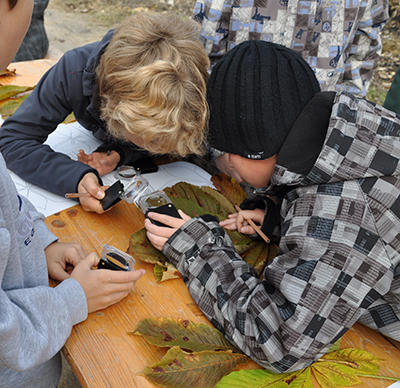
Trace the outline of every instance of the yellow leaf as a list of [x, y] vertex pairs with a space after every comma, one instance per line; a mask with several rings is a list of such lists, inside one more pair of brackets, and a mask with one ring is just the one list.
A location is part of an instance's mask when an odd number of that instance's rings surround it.
[[17, 95], [34, 89], [34, 87], [21, 86], [11, 85], [4, 85], [0, 86], [0, 101], [2, 101], [6, 99]]
[[321, 386], [323, 388], [334, 388], [350, 386], [362, 383], [360, 379], [358, 378], [355, 370], [350, 367], [346, 364], [340, 364], [336, 362], [325, 362], [319, 361], [310, 366], [312, 372], [317, 381]]
[[355, 348], [347, 348], [345, 349], [340, 349], [336, 351], [325, 354], [320, 360], [325, 360], [323, 361], [346, 363], [346, 365], [357, 370], [357, 373], [371, 374], [378, 373], [379, 369], [379, 364], [381, 360], [370, 353], [364, 350]]
[[367, 351], [353, 348], [341, 349], [326, 354], [316, 362], [307, 368], [290, 373], [279, 374], [275, 374], [266, 370], [243, 370], [239, 372], [234, 372], [224, 377], [215, 388], [313, 388], [311, 374], [322, 388], [337, 388], [350, 386], [362, 383], [358, 376], [371, 372], [371, 377], [380, 377], [372, 375], [378, 372], [380, 360]]

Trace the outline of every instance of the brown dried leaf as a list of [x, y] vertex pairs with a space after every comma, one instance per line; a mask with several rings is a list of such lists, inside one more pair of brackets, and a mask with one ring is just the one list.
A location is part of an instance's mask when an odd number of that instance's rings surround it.
[[220, 331], [206, 324], [197, 324], [185, 319], [163, 318], [149, 318], [140, 321], [133, 334], [142, 336], [151, 344], [160, 347], [168, 347], [179, 346], [184, 349], [198, 352], [208, 350], [230, 350], [237, 353], [239, 351], [227, 341]]
[[173, 347], [167, 353], [162, 360], [151, 367], [146, 367], [140, 374], [152, 382], [161, 386], [168, 388], [186, 388], [190, 387], [213, 388], [223, 376], [231, 371], [239, 365], [248, 361], [248, 359], [245, 355], [228, 351], [219, 352], [211, 351], [188, 353], [177, 347]]

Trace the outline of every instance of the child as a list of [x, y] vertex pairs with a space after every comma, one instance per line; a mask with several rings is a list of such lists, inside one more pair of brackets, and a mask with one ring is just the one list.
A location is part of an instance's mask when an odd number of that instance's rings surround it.
[[[243, 211], [219, 224], [216, 218], [208, 215], [191, 219], [183, 215], [184, 221], [150, 212], [149, 217], [168, 225], [173, 229], [158, 227], [146, 220], [147, 235], [154, 246], [162, 251], [181, 273], [193, 298], [208, 318], [231, 342], [263, 367], [278, 373], [294, 371], [308, 366], [318, 359], [356, 322], [360, 322], [396, 340], [400, 340], [400, 207], [400, 164], [400, 118], [391, 111], [344, 92], [320, 92], [314, 74], [300, 55], [281, 45], [258, 41], [246, 41], [227, 53], [213, 69], [208, 86], [208, 100], [211, 108], [209, 136], [210, 145], [223, 154], [225, 170], [239, 181], [246, 181], [255, 188], [255, 197], [242, 204]], [[221, 226], [251, 234], [255, 231], [243, 221], [250, 218], [262, 225], [262, 229], [279, 247], [278, 254], [266, 267], [261, 281], [253, 268], [241, 260]]]
[[259, 1], [197, 0], [192, 16], [201, 26], [201, 37], [213, 65], [227, 52], [242, 42], [248, 40], [263, 40], [281, 44], [300, 53], [314, 70], [323, 91], [347, 91], [365, 98], [382, 49], [382, 44], [379, 34], [389, 18], [389, 0], [370, 0], [338, 1], [314, 0], [308, 1], [290, 0], [257, 2]]
[[[136, 281], [144, 274], [143, 270], [128, 272], [101, 270], [95, 271], [91, 268], [97, 265], [99, 260], [94, 253], [87, 256], [79, 244], [58, 242], [56, 237], [45, 226], [44, 219], [25, 198], [19, 196], [3, 160], [0, 156], [0, 291], [0, 387], [5, 388], [33, 387], [38, 388], [53, 388], [57, 386], [61, 372], [61, 360], [60, 351], [71, 332], [72, 326], [86, 319], [89, 312], [97, 311], [118, 302], [128, 294]], [[0, 62], [5, 68], [13, 58], [28, 27], [33, 4], [32, 0], [0, 0]], [[48, 275], [61, 282], [56, 288], [49, 288]]]
[[[30, 96], [12, 116], [4, 122], [0, 135], [0, 148], [9, 169], [24, 179], [60, 195], [70, 192], [89, 192], [93, 197], [79, 199], [85, 210], [103, 213], [100, 201], [105, 195], [99, 177], [113, 170], [119, 165], [128, 164], [146, 155], [145, 150], [157, 154], [173, 154], [183, 156], [193, 153], [197, 154], [202, 152], [205, 125], [208, 112], [206, 101], [206, 83], [208, 75], [209, 60], [199, 40], [199, 33], [195, 22], [184, 22], [177, 16], [167, 16], [143, 13], [128, 18], [117, 30], [108, 32], [102, 41], [69, 51], [46, 73]], [[78, 122], [104, 144], [91, 155], [81, 152], [78, 156], [79, 161], [73, 161], [66, 155], [55, 152], [43, 143], [56, 128], [72, 111]]]

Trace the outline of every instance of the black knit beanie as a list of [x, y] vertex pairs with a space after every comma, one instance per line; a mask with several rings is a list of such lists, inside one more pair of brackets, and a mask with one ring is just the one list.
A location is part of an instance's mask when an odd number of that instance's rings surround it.
[[303, 109], [316, 93], [320, 91], [319, 84], [312, 70], [300, 54], [284, 46], [268, 42], [252, 40], [240, 44], [223, 56], [213, 69], [207, 87], [207, 97], [211, 112], [209, 126], [209, 142], [210, 146], [219, 150], [252, 159], [266, 159], [278, 153], [295, 121]]

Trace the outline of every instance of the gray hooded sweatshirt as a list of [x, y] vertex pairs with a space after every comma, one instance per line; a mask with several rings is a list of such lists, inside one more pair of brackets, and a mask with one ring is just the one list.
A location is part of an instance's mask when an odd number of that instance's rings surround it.
[[69, 279], [54, 288], [49, 287], [48, 275], [44, 249], [58, 239], [46, 228], [43, 215], [37, 212], [30, 202], [19, 195], [0, 155], [0, 280], [1, 284], [0, 297], [0, 387], [15, 388], [23, 387], [46, 388], [56, 387], [61, 373], [61, 361], [59, 352], [70, 334], [72, 326], [86, 319], [87, 315], [87, 303], [85, 294], [79, 283], [73, 279]]

